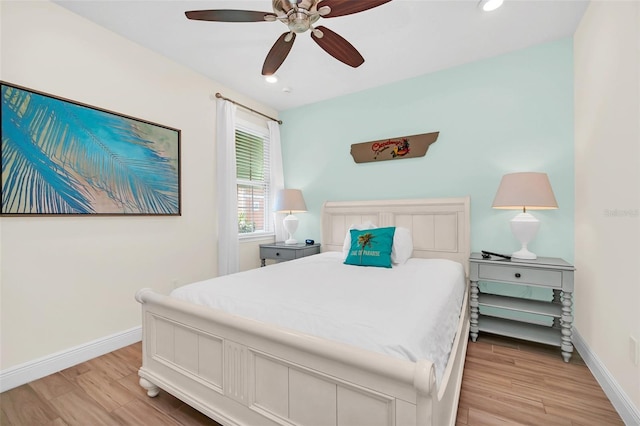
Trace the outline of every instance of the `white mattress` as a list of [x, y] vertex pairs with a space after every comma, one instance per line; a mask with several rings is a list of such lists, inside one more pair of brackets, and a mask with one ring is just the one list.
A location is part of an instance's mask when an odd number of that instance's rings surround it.
[[218, 309], [223, 311], [353, 345], [369, 350], [409, 360], [428, 359], [435, 364], [438, 383], [442, 377], [455, 334], [465, 289], [464, 269], [460, 263], [439, 259], [410, 259], [403, 265], [386, 268], [343, 265], [341, 252], [328, 252], [320, 254], [179, 287], [171, 293], [173, 297]]

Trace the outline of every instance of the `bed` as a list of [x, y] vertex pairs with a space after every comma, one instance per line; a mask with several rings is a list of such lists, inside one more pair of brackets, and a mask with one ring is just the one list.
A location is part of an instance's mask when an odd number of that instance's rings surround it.
[[[326, 202], [322, 209], [322, 254], [263, 268], [264, 272], [305, 268], [307, 263], [326, 262], [340, 263], [345, 236], [351, 225], [371, 222], [380, 227], [394, 226], [408, 229], [413, 241], [413, 259], [442, 259], [456, 262], [464, 272], [463, 294], [459, 312], [455, 313], [452, 342], [443, 362], [423, 357], [418, 350], [408, 357], [394, 356], [382, 350], [309, 332], [324, 319], [301, 331], [275, 322], [267, 322], [241, 316], [242, 311], [213, 309], [194, 302], [185, 293], [172, 298], [144, 288], [135, 295], [142, 306], [143, 340], [143, 364], [139, 371], [140, 383], [151, 398], [163, 389], [225, 426], [242, 425], [355, 425], [438, 426], [455, 424], [469, 329], [468, 282], [470, 203], [468, 197], [455, 198], [340, 202]], [[418, 260], [411, 259], [406, 264], [392, 270], [410, 269]]]

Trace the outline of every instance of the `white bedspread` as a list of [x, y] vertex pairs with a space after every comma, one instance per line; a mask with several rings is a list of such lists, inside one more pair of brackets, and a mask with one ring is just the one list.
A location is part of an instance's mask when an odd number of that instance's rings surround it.
[[464, 270], [462, 265], [453, 261], [436, 259], [410, 259], [403, 265], [386, 268], [351, 266], [342, 264], [342, 252], [328, 252], [179, 287], [171, 293], [173, 297], [223, 310], [227, 312], [357, 346], [369, 350], [409, 360], [428, 359], [435, 363], [438, 383], [442, 377], [455, 334], [465, 289]]

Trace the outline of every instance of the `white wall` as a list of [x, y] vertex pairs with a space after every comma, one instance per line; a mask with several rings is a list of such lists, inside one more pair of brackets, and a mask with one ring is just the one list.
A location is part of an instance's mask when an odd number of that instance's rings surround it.
[[1, 34], [0, 78], [4, 81], [176, 128], [182, 129], [181, 154], [182, 217], [0, 217], [1, 341], [1, 370], [140, 326], [140, 308], [134, 300], [135, 291], [145, 286], [168, 293], [174, 280], [180, 285], [216, 275], [216, 208], [214, 199], [215, 103], [210, 96], [217, 91], [272, 116], [278, 116], [276, 112], [102, 28], [50, 2], [0, 1]]
[[[259, 244], [266, 244], [274, 242], [274, 237], [270, 236], [262, 239], [243, 241], [240, 242], [239, 253], [240, 258], [239, 267], [240, 272], [260, 267]], [[273, 261], [267, 261], [267, 265], [273, 263]]]
[[576, 269], [575, 310], [575, 325], [587, 344], [640, 412], [640, 367], [632, 362], [630, 355], [630, 336], [640, 341], [640, 68], [640, 2], [603, 2], [597, 1], [590, 4], [574, 37], [575, 79], [575, 259]]

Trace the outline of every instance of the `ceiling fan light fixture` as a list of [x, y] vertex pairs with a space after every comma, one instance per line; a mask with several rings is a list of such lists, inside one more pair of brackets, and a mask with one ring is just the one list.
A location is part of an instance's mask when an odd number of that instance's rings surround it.
[[492, 11], [497, 9], [503, 4], [504, 0], [481, 0], [478, 5], [483, 11], [488, 12]]
[[291, 31], [298, 33], [302, 33], [306, 31], [310, 28], [311, 24], [310, 19], [308, 14], [303, 11], [300, 11], [290, 15], [288, 25]]
[[277, 75], [273, 74], [269, 74], [271, 75], [265, 75], [264, 77], [266, 82], [272, 84], [274, 84], [278, 82], [278, 78]]

